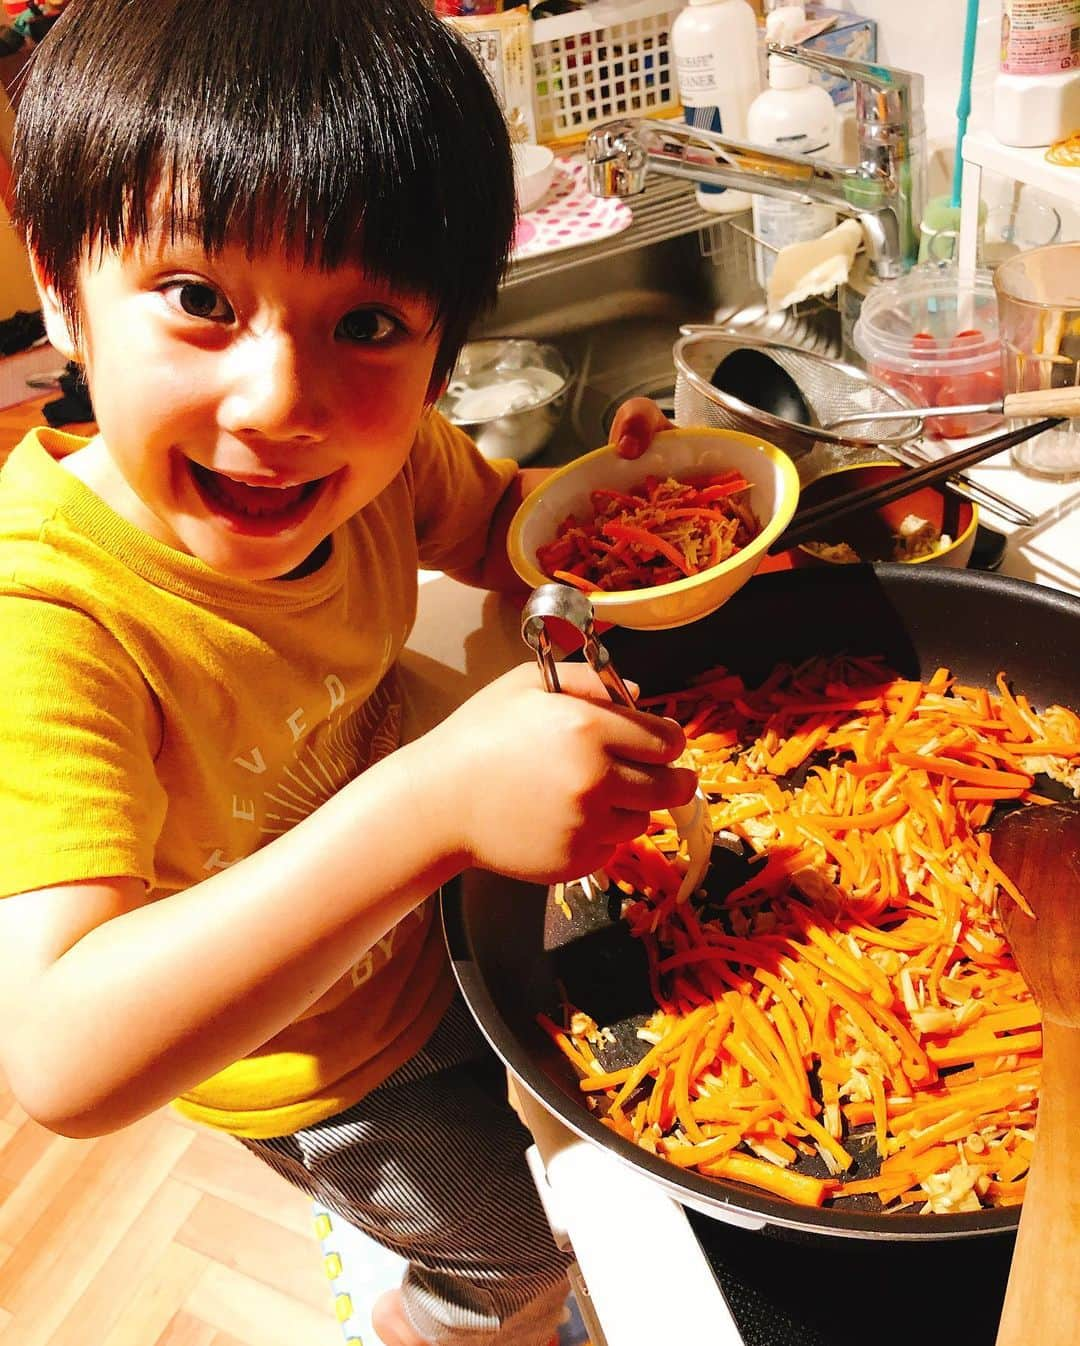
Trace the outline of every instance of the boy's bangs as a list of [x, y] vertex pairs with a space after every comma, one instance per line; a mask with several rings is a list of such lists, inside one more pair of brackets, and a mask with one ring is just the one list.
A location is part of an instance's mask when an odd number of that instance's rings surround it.
[[[171, 238], [196, 240], [211, 257], [227, 246], [239, 246], [252, 255], [279, 248], [303, 265], [329, 270], [344, 264], [357, 265], [400, 291], [429, 299], [438, 325], [465, 303], [494, 297], [496, 282], [483, 276], [500, 247], [497, 222], [489, 219], [487, 227], [462, 210], [462, 201], [471, 200], [491, 210], [490, 187], [468, 162], [452, 163], [453, 150], [428, 164], [417, 163], [420, 152], [432, 157], [432, 147], [392, 146], [389, 164], [360, 159], [345, 173], [335, 155], [319, 164], [320, 145], [291, 139], [276, 143], [262, 133], [256, 157], [246, 163], [233, 135], [227, 141], [208, 127], [204, 144], [197, 133], [163, 165], [154, 160], [135, 163], [121, 195], [88, 202], [89, 246], [121, 249], [151, 240], [160, 232]], [[401, 157], [416, 166], [407, 176], [395, 170]]]
[[415, 0], [232, 0], [224, 7], [219, 0], [74, 0], [37, 51], [20, 109], [16, 141], [18, 216], [47, 274], [73, 299], [71, 283], [78, 261], [97, 245], [122, 249], [162, 226], [201, 239], [209, 253], [238, 242], [254, 252], [280, 246], [310, 264], [328, 268], [352, 260], [397, 288], [430, 300], [450, 350], [496, 293], [513, 233], [513, 184], [507, 133], [486, 77], [462, 43]]

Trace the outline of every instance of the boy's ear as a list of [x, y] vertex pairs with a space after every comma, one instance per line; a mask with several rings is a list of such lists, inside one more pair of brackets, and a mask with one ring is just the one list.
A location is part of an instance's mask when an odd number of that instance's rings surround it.
[[41, 304], [46, 333], [51, 345], [69, 360], [78, 360], [78, 349], [67, 318], [55, 287], [46, 275], [37, 258], [31, 250], [30, 262], [33, 279]]

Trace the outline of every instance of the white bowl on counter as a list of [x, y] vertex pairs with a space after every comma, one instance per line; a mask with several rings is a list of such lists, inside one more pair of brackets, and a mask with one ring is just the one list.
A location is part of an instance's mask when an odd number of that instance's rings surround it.
[[516, 197], [519, 212], [523, 214], [536, 208], [546, 195], [554, 177], [556, 163], [554, 154], [548, 147], [529, 143], [512, 145]]
[[510, 458], [520, 463], [527, 462], [545, 446], [560, 421], [573, 374], [560, 352], [549, 344], [518, 338], [494, 338], [467, 343], [460, 353], [446, 390], [436, 406], [449, 421], [468, 432], [487, 459]]

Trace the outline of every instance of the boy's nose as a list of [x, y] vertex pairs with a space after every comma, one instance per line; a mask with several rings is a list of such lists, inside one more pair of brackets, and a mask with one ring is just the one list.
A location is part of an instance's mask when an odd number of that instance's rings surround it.
[[219, 420], [226, 430], [242, 436], [246, 434], [263, 438], [318, 441], [325, 436], [329, 418], [324, 389], [325, 378], [316, 361], [303, 356], [294, 339], [279, 332], [245, 342], [229, 353], [227, 390], [219, 409]]

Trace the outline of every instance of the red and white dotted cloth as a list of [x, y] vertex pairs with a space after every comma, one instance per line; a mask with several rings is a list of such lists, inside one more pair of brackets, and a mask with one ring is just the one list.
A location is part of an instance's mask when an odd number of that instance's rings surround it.
[[556, 170], [550, 188], [537, 208], [518, 218], [512, 254], [514, 261], [592, 243], [620, 232], [630, 225], [633, 217], [630, 209], [621, 199], [596, 197], [587, 190], [585, 165], [581, 161], [556, 158]]

